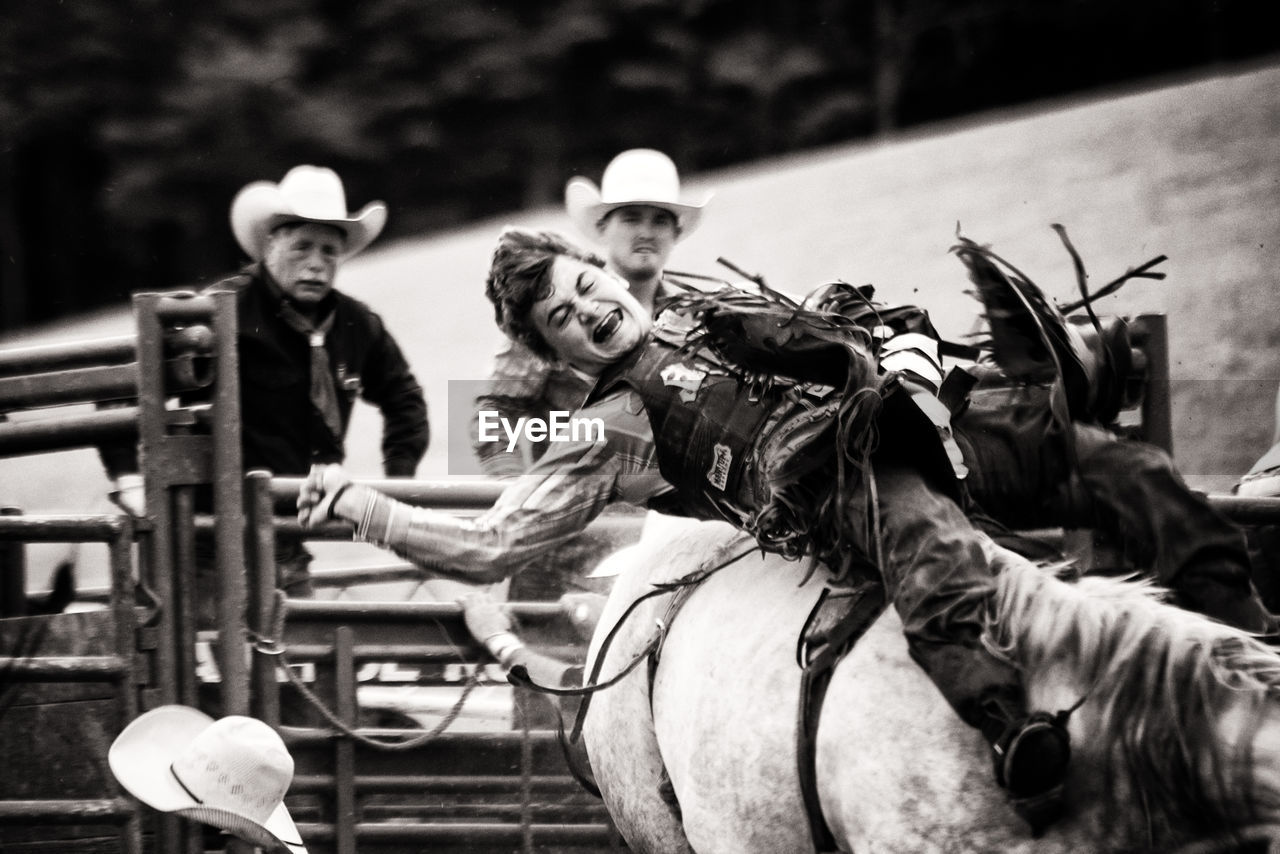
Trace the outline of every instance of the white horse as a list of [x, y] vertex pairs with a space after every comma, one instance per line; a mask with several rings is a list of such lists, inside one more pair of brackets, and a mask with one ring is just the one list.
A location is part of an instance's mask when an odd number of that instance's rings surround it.
[[[1035, 840], [994, 783], [989, 749], [976, 731], [963, 724], [908, 655], [900, 623], [890, 607], [834, 672], [818, 728], [816, 770], [822, 812], [842, 850], [858, 852], [1214, 852], [1238, 850], [1241, 839], [1280, 839], [1280, 656], [1240, 632], [1162, 603], [1149, 586], [1103, 578], [1065, 584], [1046, 571], [1021, 561], [1002, 575], [989, 640], [1021, 668], [1034, 708], [1056, 711], [1083, 702], [1070, 720], [1073, 753], [1065, 816]], [[805, 581], [807, 566], [754, 552], [713, 574], [695, 591], [672, 621], [651, 687], [645, 666], [593, 697], [582, 733], [609, 812], [632, 850], [651, 854], [813, 851], [797, 773], [797, 636], [826, 579], [820, 571]], [[611, 561], [626, 566], [617, 579], [592, 644], [590, 662], [623, 611], [652, 585], [718, 562], [751, 544], [725, 525], [671, 520]], [[665, 594], [646, 600], [621, 626], [602, 663], [601, 679], [614, 674], [652, 639], [670, 598]], [[658, 792], [664, 765], [680, 811]]]

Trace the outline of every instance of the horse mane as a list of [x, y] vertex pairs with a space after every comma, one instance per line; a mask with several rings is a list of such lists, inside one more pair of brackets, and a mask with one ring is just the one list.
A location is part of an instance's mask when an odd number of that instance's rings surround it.
[[1102, 786], [1111, 804], [1121, 770], [1127, 773], [1132, 792], [1148, 810], [1147, 817], [1171, 828], [1194, 824], [1193, 832], [1220, 833], [1256, 820], [1259, 793], [1252, 791], [1254, 739], [1265, 720], [1263, 707], [1280, 697], [1280, 657], [1249, 634], [1162, 602], [1163, 591], [1152, 584], [1130, 578], [1085, 577], [1073, 584], [1064, 583], [1051, 570], [1015, 561], [999, 576], [994, 614], [984, 640], [1030, 675], [1048, 668], [1070, 668], [1103, 729], [1094, 743], [1107, 767]]

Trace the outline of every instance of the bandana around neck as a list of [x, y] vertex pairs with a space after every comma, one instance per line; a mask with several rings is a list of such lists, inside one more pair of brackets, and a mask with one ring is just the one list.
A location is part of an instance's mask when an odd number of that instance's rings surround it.
[[279, 315], [291, 329], [307, 338], [310, 351], [310, 400], [320, 414], [334, 439], [340, 441], [342, 437], [342, 424], [334, 378], [325, 344], [327, 336], [334, 323], [335, 309], [331, 306], [318, 323], [304, 315], [285, 295], [279, 285], [263, 266], [261, 270], [261, 276], [269, 291], [278, 299]]

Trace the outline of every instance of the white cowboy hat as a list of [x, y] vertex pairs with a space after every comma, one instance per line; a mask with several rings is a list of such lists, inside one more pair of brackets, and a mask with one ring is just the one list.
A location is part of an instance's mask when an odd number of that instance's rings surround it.
[[1277, 443], [1255, 463], [1237, 485], [1235, 489], [1236, 494], [1248, 497], [1265, 497], [1280, 496], [1280, 443]]
[[679, 177], [675, 164], [662, 152], [651, 149], [631, 149], [618, 154], [605, 168], [599, 188], [589, 179], [579, 176], [570, 179], [565, 188], [565, 207], [572, 222], [585, 235], [593, 239], [599, 238], [597, 223], [612, 210], [629, 205], [650, 206], [670, 210], [676, 217], [682, 229], [677, 239], [687, 237], [696, 227], [701, 219], [702, 209], [710, 199], [710, 194], [697, 201], [681, 198]]
[[289, 222], [309, 222], [334, 226], [344, 231], [347, 237], [343, 258], [354, 256], [370, 244], [385, 226], [388, 211], [382, 202], [371, 202], [355, 214], [348, 212], [342, 181], [332, 169], [301, 164], [290, 170], [278, 184], [267, 181], [253, 182], [241, 189], [233, 200], [230, 211], [231, 226], [239, 245], [253, 261], [261, 260], [266, 240], [273, 229]]
[[229, 716], [216, 720], [191, 707], [169, 704], [144, 713], [129, 724], [114, 741], [108, 753], [109, 765], [120, 784], [140, 801], [158, 810], [212, 825], [269, 851], [290, 854], [306, 854], [300, 835], [282, 800], [293, 778], [294, 763], [278, 734], [268, 724], [251, 717]]

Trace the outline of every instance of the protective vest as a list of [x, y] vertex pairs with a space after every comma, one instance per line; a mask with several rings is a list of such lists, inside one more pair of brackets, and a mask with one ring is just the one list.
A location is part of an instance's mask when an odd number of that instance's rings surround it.
[[798, 395], [795, 385], [775, 383], [761, 395], [751, 395], [751, 389], [734, 377], [721, 360], [705, 348], [688, 351], [686, 337], [693, 324], [685, 317], [669, 312], [660, 317], [647, 344], [623, 372], [597, 387], [597, 396], [626, 385], [641, 398], [652, 428], [660, 470], [664, 478], [677, 488], [680, 512], [698, 518], [724, 520], [742, 525], [754, 509], [754, 488], [748, 476], [752, 454], [761, 434]]
[[[958, 486], [935, 428], [905, 393], [899, 393], [898, 375], [879, 373], [874, 352], [840, 344], [844, 333], [821, 329], [823, 316], [808, 314], [809, 321], [780, 326], [777, 314], [753, 314], [754, 301], [745, 307], [716, 304], [720, 314], [709, 323], [706, 313], [669, 310], [660, 315], [648, 340], [629, 361], [601, 379], [593, 398], [627, 386], [641, 398], [652, 429], [660, 472], [676, 489], [677, 502], [655, 508], [698, 518], [726, 520], [755, 535], [763, 547], [793, 555], [816, 549], [820, 554], [848, 538], [842, 496], [833, 495], [834, 474], [842, 458], [855, 458], [874, 449], [907, 457], [946, 492], [957, 495]], [[917, 326], [922, 312], [915, 308], [892, 319]], [[857, 389], [874, 389], [874, 396], [847, 395], [850, 375]], [[710, 334], [714, 347], [698, 336], [722, 320], [728, 325]], [[858, 413], [860, 399], [877, 401], [865, 414]], [[766, 382], [749, 381], [757, 372], [769, 376]], [[851, 472], [845, 486], [857, 483]], [[885, 312], [873, 316], [883, 324]]]

